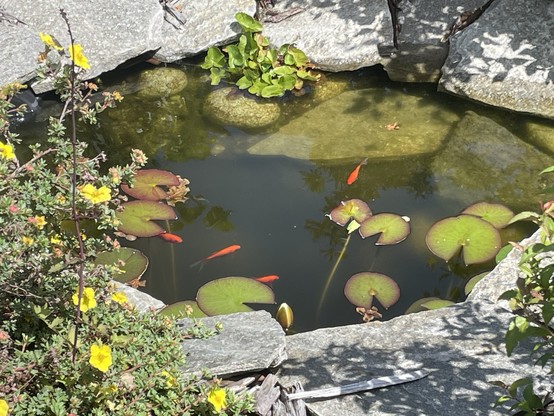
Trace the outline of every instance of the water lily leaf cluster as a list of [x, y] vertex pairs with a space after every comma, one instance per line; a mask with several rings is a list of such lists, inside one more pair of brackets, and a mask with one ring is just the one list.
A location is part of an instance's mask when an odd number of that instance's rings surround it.
[[303, 86], [305, 81], [317, 81], [320, 76], [311, 72], [312, 66], [304, 52], [290, 44], [286, 44], [277, 49], [272, 48], [268, 39], [260, 33], [263, 28], [262, 24], [247, 14], [240, 12], [234, 16], [242, 30], [238, 43], [229, 45], [220, 50], [217, 46], [209, 48], [204, 61], [201, 67], [210, 70], [211, 85], [218, 85], [223, 78], [233, 81], [240, 90], [247, 90], [252, 94], [266, 98], [283, 96], [287, 91], [300, 90]]

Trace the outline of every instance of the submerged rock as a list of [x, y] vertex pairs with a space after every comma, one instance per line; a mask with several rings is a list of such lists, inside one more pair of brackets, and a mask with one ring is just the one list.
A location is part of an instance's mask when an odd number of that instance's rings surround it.
[[456, 126], [443, 150], [435, 158], [431, 165], [435, 178], [436, 192], [447, 198], [462, 201], [465, 205], [480, 200], [503, 203], [515, 209], [526, 209], [532, 201], [539, 201], [539, 172], [554, 163], [552, 158], [512, 134], [505, 128], [489, 118], [480, 116], [473, 112], [467, 112], [465, 116]]
[[215, 90], [208, 95], [204, 104], [204, 114], [209, 118], [221, 125], [228, 125], [240, 128], [249, 129], [257, 129], [266, 127], [276, 122], [280, 116], [280, 108], [278, 104], [274, 102], [255, 98], [247, 95], [233, 87], [228, 87]]
[[166, 67], [158, 67], [160, 68], [146, 70], [141, 72], [138, 81], [138, 96], [155, 98], [171, 96], [179, 93], [185, 89], [188, 83], [188, 78], [186, 73], [178, 68]]
[[323, 103], [282, 127], [275, 133], [248, 149], [248, 153], [260, 155], [282, 155], [297, 159], [320, 160], [367, 157], [371, 159], [382, 158], [395, 158], [427, 154], [437, 151], [449, 131], [451, 125], [458, 120], [458, 115], [441, 107], [430, 99], [413, 96], [402, 92], [382, 88], [347, 91]]

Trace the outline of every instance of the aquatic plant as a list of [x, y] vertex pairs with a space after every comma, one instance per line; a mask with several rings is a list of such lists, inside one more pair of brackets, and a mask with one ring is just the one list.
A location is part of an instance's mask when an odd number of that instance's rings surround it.
[[210, 69], [211, 85], [218, 85], [222, 79], [230, 79], [240, 90], [247, 90], [251, 94], [266, 98], [283, 96], [287, 91], [301, 90], [305, 81], [317, 81], [320, 77], [310, 71], [311, 65], [309, 60], [303, 52], [291, 44], [286, 44], [277, 49], [271, 48], [269, 40], [261, 34], [263, 28], [262, 24], [249, 15], [239, 12], [234, 16], [242, 31], [238, 43], [226, 46], [221, 50], [216, 47], [210, 47], [201, 68]]

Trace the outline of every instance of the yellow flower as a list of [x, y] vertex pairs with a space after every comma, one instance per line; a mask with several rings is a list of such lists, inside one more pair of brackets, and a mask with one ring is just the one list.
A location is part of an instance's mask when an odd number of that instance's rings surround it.
[[8, 414], [9, 407], [6, 401], [2, 399], [0, 399], [0, 416], [7, 416]]
[[209, 393], [208, 397], [208, 401], [214, 408], [217, 412], [219, 412], [224, 408], [226, 407], [226, 394], [224, 390], [222, 389], [214, 389]]
[[116, 302], [120, 304], [123, 304], [128, 302], [128, 300], [126, 296], [123, 292], [116, 292], [111, 295], [111, 299]]
[[76, 65], [84, 69], [90, 69], [90, 66], [87, 57], [84, 55], [82, 45], [78, 44], [73, 44], [75, 45], [70, 46], [69, 50], [70, 58], [74, 61], [75, 65]]
[[33, 244], [34, 243], [34, 239], [30, 237], [24, 236], [23, 235], [22, 240], [23, 244], [29, 246]]
[[104, 345], [92, 344], [90, 351], [90, 357], [89, 362], [91, 366], [105, 373], [109, 368], [112, 364], [112, 358], [110, 346]]
[[40, 230], [42, 230], [47, 223], [44, 216], [35, 216], [33, 222], [36, 227]]
[[164, 370], [161, 373], [162, 375], [166, 377], [166, 386], [170, 388], [174, 387], [177, 383], [175, 377], [168, 372]]
[[112, 93], [112, 97], [115, 101], [120, 102], [122, 101], [124, 97], [117, 91], [113, 91]]
[[54, 245], [60, 245], [62, 242], [60, 236], [57, 234], [53, 235], [55, 236], [50, 237], [50, 243]]
[[[85, 287], [83, 291], [80, 307], [80, 312], [86, 312], [90, 309], [95, 308], [97, 305], [94, 295], [95, 297], [94, 289], [89, 287]], [[78, 297], [78, 290], [72, 297], [73, 303], [78, 306], [79, 295]]]
[[40, 31], [39, 35], [43, 43], [48, 46], [55, 49], [60, 51], [63, 50], [63, 49], [59, 43], [50, 35], [46, 33]]
[[0, 157], [7, 160], [14, 159], [15, 157], [14, 149], [12, 145], [8, 143], [9, 144], [5, 144], [1, 142], [0, 143]]
[[98, 189], [91, 184], [86, 184], [79, 189], [84, 198], [90, 201], [94, 204], [105, 202], [111, 200], [111, 192], [109, 188], [103, 186]]

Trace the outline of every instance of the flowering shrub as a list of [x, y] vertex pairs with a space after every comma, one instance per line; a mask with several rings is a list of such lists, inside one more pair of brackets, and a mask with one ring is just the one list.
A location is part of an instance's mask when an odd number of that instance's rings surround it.
[[[77, 115], [84, 122], [94, 123], [96, 114], [123, 98], [115, 92], [102, 94], [103, 99], [92, 106], [90, 96], [97, 89], [93, 83], [76, 81], [76, 75], [90, 66], [81, 46], [72, 42], [67, 50], [48, 34], [40, 33], [47, 50], [42, 56], [42, 76], [52, 79], [60, 96], [66, 103], [60, 118], [50, 118], [48, 143], [29, 146], [32, 154], [29, 160], [21, 161], [17, 157], [20, 144], [10, 127], [10, 117], [23, 109], [13, 107], [9, 100], [24, 86], [15, 84], [0, 88], [0, 416], [40, 414], [51, 415], [85, 414], [104, 415], [134, 415], [241, 414], [251, 407], [250, 397], [237, 397], [218, 386], [217, 382], [184, 377], [180, 370], [185, 363], [180, 343], [181, 334], [170, 318], [151, 313], [138, 314], [127, 301], [126, 297], [111, 286], [110, 274], [115, 268], [94, 264], [97, 253], [117, 248], [120, 244], [108, 234], [119, 225], [115, 214], [127, 197], [119, 194], [119, 184], [123, 181], [128, 183], [146, 162], [146, 155], [134, 149], [129, 165], [112, 167], [104, 175], [100, 171], [104, 155], [88, 156], [86, 144], [77, 140], [74, 125]], [[53, 64], [47, 57], [52, 52], [58, 55]]]

